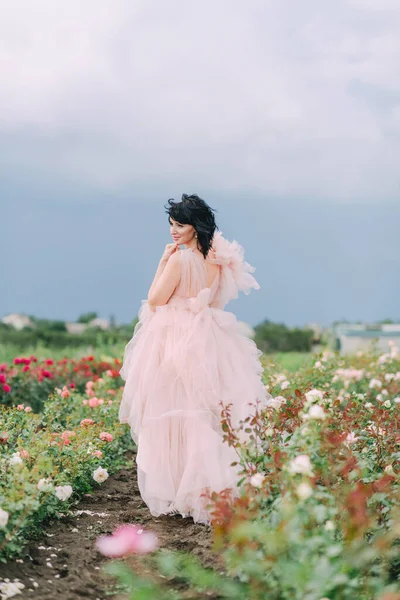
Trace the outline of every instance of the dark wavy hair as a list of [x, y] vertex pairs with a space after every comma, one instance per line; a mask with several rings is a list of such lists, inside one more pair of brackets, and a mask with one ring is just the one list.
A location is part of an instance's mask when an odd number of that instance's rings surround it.
[[216, 224], [213, 212], [218, 212], [211, 208], [205, 201], [195, 194], [189, 195], [183, 193], [181, 202], [176, 202], [171, 197], [168, 201], [168, 205], [165, 205], [166, 213], [176, 221], [182, 224], [189, 224], [193, 226], [197, 233], [197, 244], [198, 248], [202, 253], [205, 259], [211, 247], [215, 230], [219, 229]]

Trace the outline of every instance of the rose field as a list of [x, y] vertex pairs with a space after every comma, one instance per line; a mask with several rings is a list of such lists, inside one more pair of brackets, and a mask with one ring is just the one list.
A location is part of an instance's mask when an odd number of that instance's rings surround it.
[[128, 427], [117, 422], [123, 383], [119, 376], [120, 359], [96, 353], [78, 358], [25, 356], [13, 357], [0, 365], [0, 599], [21, 598], [157, 599], [218, 598], [284, 600], [400, 600], [400, 350], [391, 341], [388, 352], [360, 352], [352, 356], [341, 356], [328, 350], [304, 357], [263, 356], [265, 384], [272, 397], [267, 404], [254, 407], [253, 414], [237, 431], [231, 427], [229, 407], [221, 407], [221, 421], [225, 442], [235, 447], [243, 472], [240, 497], [233, 505], [228, 494], [211, 495], [212, 527], [198, 525], [179, 516], [152, 517], [141, 500], [136, 484], [135, 449]]

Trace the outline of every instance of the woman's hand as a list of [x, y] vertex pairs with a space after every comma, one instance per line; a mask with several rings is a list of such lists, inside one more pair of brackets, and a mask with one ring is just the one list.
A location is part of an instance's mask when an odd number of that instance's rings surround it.
[[168, 262], [169, 259], [171, 255], [180, 250], [179, 245], [175, 242], [176, 243], [171, 243], [166, 245], [164, 252], [161, 259], [161, 262], [164, 263]]

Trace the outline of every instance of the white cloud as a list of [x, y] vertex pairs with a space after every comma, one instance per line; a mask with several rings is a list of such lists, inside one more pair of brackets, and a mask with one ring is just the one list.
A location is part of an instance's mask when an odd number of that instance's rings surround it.
[[44, 173], [48, 171], [103, 187], [114, 188], [165, 180], [189, 185], [262, 191], [267, 194], [383, 200], [397, 197], [399, 183], [400, 37], [400, 7], [387, 0], [343, 0], [322, 4], [317, 0], [294, 3], [290, 0], [227, 0], [195, 2], [191, 0], [150, 0], [134, 3], [123, 0], [49, 1], [16, 0], [3, 7], [0, 28], [0, 133], [8, 143], [8, 167], [16, 164]]

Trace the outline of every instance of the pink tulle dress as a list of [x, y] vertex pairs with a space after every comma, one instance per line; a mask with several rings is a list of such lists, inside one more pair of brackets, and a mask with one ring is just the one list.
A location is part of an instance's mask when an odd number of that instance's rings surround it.
[[192, 517], [195, 522], [210, 523], [210, 518], [204, 493], [231, 489], [233, 497], [238, 495], [239, 467], [230, 464], [239, 459], [235, 450], [223, 441], [221, 422], [221, 407], [231, 404], [232, 421], [235, 426], [253, 412], [255, 404], [266, 401], [268, 395], [261, 380], [262, 366], [259, 359], [261, 354], [253, 340], [248, 337], [233, 313], [224, 310], [226, 303], [237, 297], [239, 289], [247, 294], [260, 286], [251, 274], [256, 269], [244, 261], [244, 250], [236, 241], [230, 242], [218, 231], [214, 236], [213, 247], [206, 259], [219, 265], [218, 273], [211, 286], [206, 286], [207, 271], [204, 258], [188, 248], [179, 251], [181, 266], [180, 281], [168, 303], [152, 311], [148, 306], [147, 300], [143, 300], [132, 338], [125, 347], [123, 363], [120, 374], [125, 382], [119, 413], [120, 423], [129, 423], [132, 437], [137, 445], [137, 466], [139, 490], [152, 515], [157, 516], [173, 512]]

